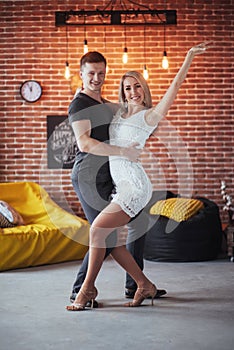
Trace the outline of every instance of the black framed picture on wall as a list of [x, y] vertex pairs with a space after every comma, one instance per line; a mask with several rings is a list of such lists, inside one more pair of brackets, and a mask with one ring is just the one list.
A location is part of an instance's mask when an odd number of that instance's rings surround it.
[[77, 145], [73, 131], [69, 123], [67, 115], [48, 115], [47, 118], [47, 161], [49, 169], [71, 169], [73, 166], [77, 149]]

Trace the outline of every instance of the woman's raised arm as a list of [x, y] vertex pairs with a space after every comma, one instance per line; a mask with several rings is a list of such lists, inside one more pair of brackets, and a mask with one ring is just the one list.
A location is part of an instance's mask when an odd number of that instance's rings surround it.
[[188, 52], [180, 69], [176, 75], [168, 89], [158, 104], [154, 107], [147, 111], [145, 116], [146, 120], [149, 125], [157, 125], [162, 118], [167, 115], [168, 111], [173, 103], [175, 99], [179, 89], [186, 77], [189, 69], [194, 57], [205, 52], [205, 51], [209, 46], [210, 42], [205, 42], [191, 48]]

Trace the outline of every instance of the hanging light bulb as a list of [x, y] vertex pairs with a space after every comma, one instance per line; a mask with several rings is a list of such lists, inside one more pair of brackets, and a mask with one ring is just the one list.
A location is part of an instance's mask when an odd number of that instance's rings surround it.
[[87, 39], [84, 39], [84, 44], [83, 51], [85, 55], [88, 51], [88, 43]]
[[88, 42], [86, 36], [86, 22], [85, 24], [86, 19], [84, 15], [84, 37], [83, 48], [83, 52], [85, 55], [88, 51]]
[[125, 46], [123, 51], [122, 60], [123, 64], [126, 64], [128, 61], [128, 51], [126, 41], [126, 24], [124, 27], [124, 36]]
[[166, 46], [166, 28], [164, 23], [164, 49], [162, 61], [162, 68], [166, 70], [169, 68], [169, 62], [167, 57]]
[[[104, 47], [105, 57], [106, 55], [106, 27], [104, 27]], [[106, 65], [106, 75], [109, 71], [109, 68], [107, 62]]]
[[70, 72], [69, 63], [67, 60], [65, 64], [64, 76], [66, 80], [69, 80], [71, 76]]
[[162, 68], [166, 70], [169, 68], [169, 62], [167, 57], [167, 53], [165, 50], [163, 55], [162, 62]]
[[122, 57], [122, 61], [125, 65], [128, 61], [128, 51], [127, 47], [125, 47], [123, 53]]
[[70, 71], [70, 69], [68, 59], [69, 48], [68, 47], [68, 34], [67, 25], [66, 27], [66, 59], [64, 72], [64, 76], [66, 80], [69, 80], [71, 76]]
[[145, 80], [148, 80], [149, 76], [148, 70], [146, 65], [144, 65], [143, 72], [143, 76]]
[[143, 76], [145, 80], [148, 80], [149, 76], [149, 75], [146, 63], [146, 28], [144, 25], [144, 59], [145, 63], [143, 69]]

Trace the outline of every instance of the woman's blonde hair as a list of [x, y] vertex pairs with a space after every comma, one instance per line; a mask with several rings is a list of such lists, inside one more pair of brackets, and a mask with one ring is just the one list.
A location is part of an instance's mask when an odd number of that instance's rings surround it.
[[144, 104], [146, 108], [151, 108], [152, 106], [152, 100], [150, 90], [148, 85], [142, 74], [136, 71], [129, 71], [123, 75], [120, 81], [119, 90], [119, 101], [123, 106], [126, 100], [124, 90], [124, 80], [128, 77], [132, 77], [136, 79], [141, 86], [144, 92]]

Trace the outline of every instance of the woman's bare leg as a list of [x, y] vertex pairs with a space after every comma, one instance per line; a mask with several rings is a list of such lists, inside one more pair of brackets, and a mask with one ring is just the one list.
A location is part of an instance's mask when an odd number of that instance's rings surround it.
[[[111, 203], [97, 216], [90, 228], [90, 237], [89, 260], [87, 274], [81, 289], [76, 298], [75, 303], [78, 304], [85, 305], [87, 301], [87, 297], [84, 296], [88, 294], [88, 291], [94, 291], [96, 278], [102, 266], [104, 259], [106, 249], [105, 245], [107, 236], [115, 229], [123, 226], [129, 222], [130, 218], [117, 204]], [[144, 287], [145, 288], [152, 284], [146, 277], [141, 270], [130, 253], [128, 251], [125, 246], [115, 247], [112, 253], [113, 257], [132, 277], [140, 288]], [[82, 294], [82, 290], [86, 292]]]
[[142, 271], [138, 265], [135, 260], [126, 248], [125, 246], [121, 246], [114, 248], [113, 251], [112, 250], [111, 255], [122, 268], [134, 279], [137, 284], [139, 288], [142, 288], [143, 286], [147, 288], [147, 286], [152, 284]]
[[[85, 279], [79, 292], [75, 300], [74, 304], [85, 305], [88, 300], [85, 294], [88, 295], [91, 291], [95, 291], [95, 282], [98, 274], [102, 266], [104, 260], [106, 249], [106, 239], [111, 232], [115, 229], [119, 227], [123, 226], [128, 223], [130, 219], [128, 215], [124, 212], [121, 209], [117, 204], [111, 203], [98, 215], [92, 224], [90, 229], [89, 252], [89, 259], [87, 273]], [[67, 306], [67, 310], [74, 310], [74, 306]]]
[[111, 203], [100, 213], [94, 221], [90, 229], [90, 240], [89, 257], [89, 261], [88, 268], [85, 280], [83, 284], [85, 286], [91, 287], [94, 286], [95, 281], [103, 263], [106, 249], [106, 239], [111, 232], [115, 229], [123, 226], [128, 223], [130, 219], [128, 215], [124, 212], [121, 209], [117, 204]]

